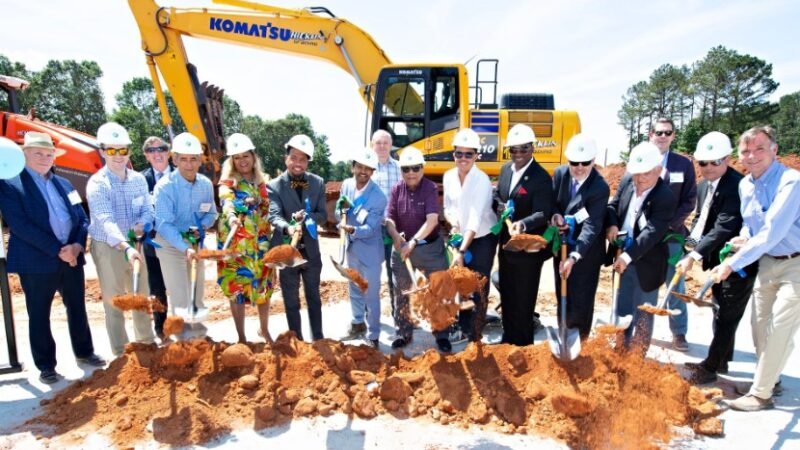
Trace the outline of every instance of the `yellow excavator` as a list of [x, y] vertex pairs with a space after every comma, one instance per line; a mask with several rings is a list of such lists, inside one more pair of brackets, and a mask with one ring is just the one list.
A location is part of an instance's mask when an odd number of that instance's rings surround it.
[[324, 7], [288, 9], [240, 0], [214, 0], [214, 3], [232, 6], [239, 9], [182, 8], [161, 7], [152, 0], [128, 0], [142, 37], [142, 44], [165, 126], [170, 130], [171, 120], [166, 105], [161, 79], [173, 98], [187, 129], [198, 137], [206, 150], [207, 173], [219, 174], [219, 161], [225, 154], [222, 130], [222, 90], [199, 81], [196, 68], [189, 62], [183, 43], [186, 36], [318, 59], [334, 64], [349, 73], [357, 83], [359, 93], [371, 112], [370, 130], [384, 129], [392, 135], [394, 148], [417, 147], [426, 157], [426, 175], [440, 175], [453, 166], [451, 142], [458, 128], [471, 127], [480, 135], [482, 144], [478, 164], [488, 175], [497, 175], [509, 156], [502, 144], [509, 128], [520, 122], [531, 126], [536, 133], [535, 158], [550, 171], [564, 162], [563, 152], [570, 137], [580, 132], [580, 121], [576, 111], [555, 111], [553, 96], [548, 94], [505, 94], [497, 104], [497, 79], [498, 59], [482, 59], [477, 62], [474, 84], [470, 85], [466, 67], [462, 64], [394, 64], [368, 33]]

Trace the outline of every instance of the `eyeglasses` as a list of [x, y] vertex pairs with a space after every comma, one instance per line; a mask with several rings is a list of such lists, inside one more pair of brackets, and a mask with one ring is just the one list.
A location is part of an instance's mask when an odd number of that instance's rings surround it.
[[591, 160], [589, 161], [585, 161], [579, 162], [573, 161], [569, 161], [569, 164], [574, 167], [576, 167], [580, 165], [586, 167], [590, 166], [592, 162]]
[[128, 148], [107, 148], [103, 150], [105, 151], [105, 153], [109, 156], [116, 156], [114, 155], [126, 156], [130, 153]]
[[711, 161], [698, 161], [698, 165], [702, 167], [705, 167], [710, 164], [714, 166], [719, 166], [723, 164], [724, 160], [724, 158], [723, 158]]
[[407, 166], [401, 167], [402, 172], [405, 173], [413, 172], [416, 173], [420, 172], [423, 166], [421, 165], [418, 165], [414, 166]]
[[672, 130], [666, 130], [662, 131], [654, 131], [653, 133], [657, 136], [668, 136], [666, 137], [673, 136], [671, 135], [675, 132]]
[[527, 153], [530, 148], [530, 146], [525, 145], [527, 146], [517, 146], [509, 148], [509, 153], [512, 154], [523, 154]]
[[463, 158], [468, 159], [472, 159], [476, 156], [476, 152], [469, 152], [455, 151], [454, 150], [453, 155], [455, 159]]
[[145, 148], [145, 153], [155, 153], [155, 152], [159, 153], [163, 153], [168, 151], [168, 147], [166, 146], [158, 146], [156, 147], [149, 147]]

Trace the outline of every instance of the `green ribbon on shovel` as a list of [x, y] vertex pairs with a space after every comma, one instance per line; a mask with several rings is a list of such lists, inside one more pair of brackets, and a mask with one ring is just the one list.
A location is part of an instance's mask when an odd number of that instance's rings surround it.
[[501, 231], [503, 227], [505, 220], [513, 213], [513, 209], [507, 207], [501, 214], [498, 220], [490, 229], [491, 233], [498, 235]]
[[724, 261], [729, 255], [732, 251], [733, 249], [733, 244], [729, 242], [725, 244], [723, 248], [720, 250], [719, 257], [720, 263], [724, 262]]
[[552, 226], [548, 226], [542, 236], [551, 246], [552, 251], [554, 255], [557, 255], [559, 250], [561, 246], [561, 235], [558, 227], [550, 225]]
[[670, 255], [667, 261], [669, 265], [674, 266], [676, 265], [683, 255], [683, 247], [685, 244], [685, 238], [682, 234], [675, 232], [671, 232], [666, 234], [662, 241], [663, 242], [667, 242], [673, 240], [679, 243], [680, 245], [678, 252]]
[[[284, 234], [282, 238], [282, 242], [287, 245], [291, 243], [291, 236], [290, 236]], [[293, 226], [297, 224], [297, 223], [293, 218], [289, 223], [290, 226]]]
[[340, 211], [344, 205], [350, 206], [352, 204], [351, 203], [349, 199], [346, 195], [341, 195], [337, 201], [335, 207], [335, 211]]

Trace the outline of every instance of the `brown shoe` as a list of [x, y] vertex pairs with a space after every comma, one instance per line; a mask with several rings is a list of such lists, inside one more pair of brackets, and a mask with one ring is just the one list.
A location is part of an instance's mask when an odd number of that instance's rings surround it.
[[748, 394], [730, 402], [729, 403], [730, 408], [734, 410], [749, 412], [758, 411], [766, 409], [772, 409], [774, 405], [772, 398], [764, 399]]
[[674, 335], [672, 344], [675, 351], [686, 352], [690, 349], [687, 341], [684, 335]]
[[340, 341], [346, 341], [359, 339], [364, 337], [367, 331], [367, 327], [365, 323], [353, 324], [351, 323], [349, 328], [346, 334], [339, 338]]

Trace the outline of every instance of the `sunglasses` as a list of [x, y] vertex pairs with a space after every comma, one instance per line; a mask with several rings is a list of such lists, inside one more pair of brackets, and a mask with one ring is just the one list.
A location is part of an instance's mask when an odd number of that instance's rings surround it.
[[145, 149], [145, 153], [163, 153], [168, 151], [168, 147], [166, 146], [159, 146], [155, 147], [148, 147]]
[[509, 153], [512, 154], [523, 154], [527, 153], [530, 147], [528, 146], [521, 146], [519, 147], [513, 147], [509, 148]]
[[455, 159], [464, 158], [468, 159], [472, 159], [475, 157], [476, 153], [474, 152], [470, 152], [454, 151], [453, 154]]
[[668, 136], [666, 137], [672, 136], [672, 135], [674, 131], [672, 130], [667, 130], [663, 131], [654, 131], [653, 133], [657, 136]]
[[591, 161], [582, 161], [584, 162], [569, 161], [569, 164], [574, 167], [576, 167], [580, 165], [586, 167], [587, 167], [593, 162]]
[[710, 164], [714, 166], [719, 166], [723, 164], [724, 157], [723, 159], [719, 159], [711, 161], [698, 161], [698, 165], [702, 167], [705, 167]]
[[116, 156], [114, 155], [126, 156], [130, 153], [128, 148], [107, 148], [103, 151], [109, 156]]
[[412, 172], [417, 173], [422, 169], [422, 165], [418, 165], [414, 166], [407, 166], [401, 167], [401, 169], [403, 173], [407, 173]]

